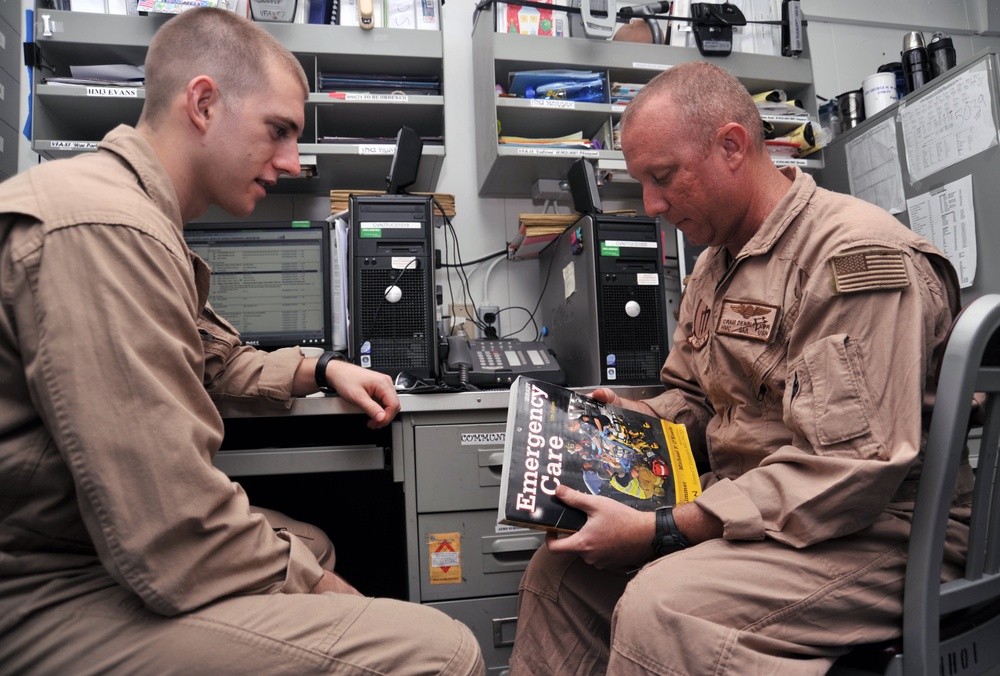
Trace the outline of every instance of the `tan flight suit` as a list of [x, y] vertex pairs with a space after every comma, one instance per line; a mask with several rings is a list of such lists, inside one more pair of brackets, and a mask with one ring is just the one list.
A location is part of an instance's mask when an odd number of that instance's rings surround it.
[[209, 269], [184, 245], [178, 200], [167, 175], [152, 149], [132, 128], [120, 127], [107, 135], [98, 152], [67, 161], [43, 164], [0, 184], [0, 621], [0, 674], [157, 674], [482, 673], [481, 656], [471, 632], [439, 611], [400, 601], [308, 592], [323, 575], [316, 557], [291, 530], [276, 533], [264, 517], [251, 511], [246, 494], [210, 463], [222, 440], [223, 425], [213, 400], [252, 399], [289, 407], [292, 375], [303, 357], [297, 348], [268, 354], [239, 346], [231, 328], [207, 308]]
[[[684, 294], [673, 346], [660, 376], [669, 390], [648, 402], [662, 418], [683, 422], [712, 470], [701, 478], [705, 489], [696, 503], [723, 522], [724, 536], [653, 561], [635, 575], [599, 572], [571, 556], [553, 556], [543, 547], [531, 562], [523, 581], [512, 674], [646, 674], [823, 674], [845, 645], [898, 637], [905, 555], [924, 424], [922, 402], [925, 391], [933, 392], [936, 364], [959, 301], [959, 287], [953, 270], [941, 254], [882, 210], [858, 200], [820, 189], [808, 175], [789, 168], [790, 190], [733, 262], [723, 248], [710, 248], [699, 258]], [[967, 509], [955, 507], [946, 558], [953, 564], [963, 560]], [[961, 477], [964, 492], [971, 477], [967, 465]]]

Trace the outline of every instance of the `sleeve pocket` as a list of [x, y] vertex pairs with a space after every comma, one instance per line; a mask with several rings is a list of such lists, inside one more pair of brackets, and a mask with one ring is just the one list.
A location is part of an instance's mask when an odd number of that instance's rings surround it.
[[197, 325], [202, 336], [203, 347], [207, 355], [216, 355], [226, 360], [230, 353], [241, 344], [239, 333], [229, 322], [215, 312], [210, 305], [206, 306], [197, 320]]
[[[821, 446], [829, 446], [853, 439], [869, 432], [870, 426], [862, 398], [863, 375], [857, 372], [848, 353], [850, 346], [848, 336], [841, 334], [828, 337], [809, 346], [795, 362], [790, 377], [798, 381], [797, 392], [790, 403], [791, 415], [806, 437], [812, 439]], [[792, 386], [785, 391], [793, 391]]]

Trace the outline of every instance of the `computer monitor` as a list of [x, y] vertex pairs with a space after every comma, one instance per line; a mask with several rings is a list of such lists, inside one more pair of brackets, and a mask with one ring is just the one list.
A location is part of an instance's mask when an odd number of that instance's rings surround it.
[[331, 316], [330, 228], [326, 221], [302, 221], [298, 222], [191, 223], [185, 226], [184, 236], [189, 248], [207, 262], [212, 271], [209, 300], [216, 312], [236, 327], [244, 343], [267, 350], [293, 346], [330, 348], [332, 340]]

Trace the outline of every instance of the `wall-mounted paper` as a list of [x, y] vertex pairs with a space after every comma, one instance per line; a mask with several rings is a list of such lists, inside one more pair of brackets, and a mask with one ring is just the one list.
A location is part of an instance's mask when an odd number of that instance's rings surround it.
[[934, 244], [949, 260], [957, 271], [962, 288], [971, 287], [975, 279], [977, 263], [977, 239], [976, 235], [972, 176], [970, 175], [906, 201], [912, 230]]
[[913, 183], [997, 144], [997, 128], [991, 103], [988, 63], [985, 61], [955, 76], [952, 81], [942, 85], [932, 93], [901, 106], [900, 113], [910, 182]]
[[905, 208], [904, 189], [896, 136], [895, 121], [889, 118], [854, 138], [846, 144], [847, 167], [851, 194], [859, 198], [881, 207], [893, 214], [901, 213]]

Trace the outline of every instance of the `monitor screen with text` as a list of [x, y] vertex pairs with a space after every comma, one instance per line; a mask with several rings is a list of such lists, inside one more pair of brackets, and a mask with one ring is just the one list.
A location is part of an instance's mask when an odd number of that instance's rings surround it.
[[205, 260], [211, 269], [210, 302], [215, 311], [239, 330], [243, 343], [265, 349], [295, 346], [329, 348], [331, 340], [330, 311], [329, 228], [326, 222], [287, 222], [278, 223], [187, 224], [184, 235], [191, 250]]

